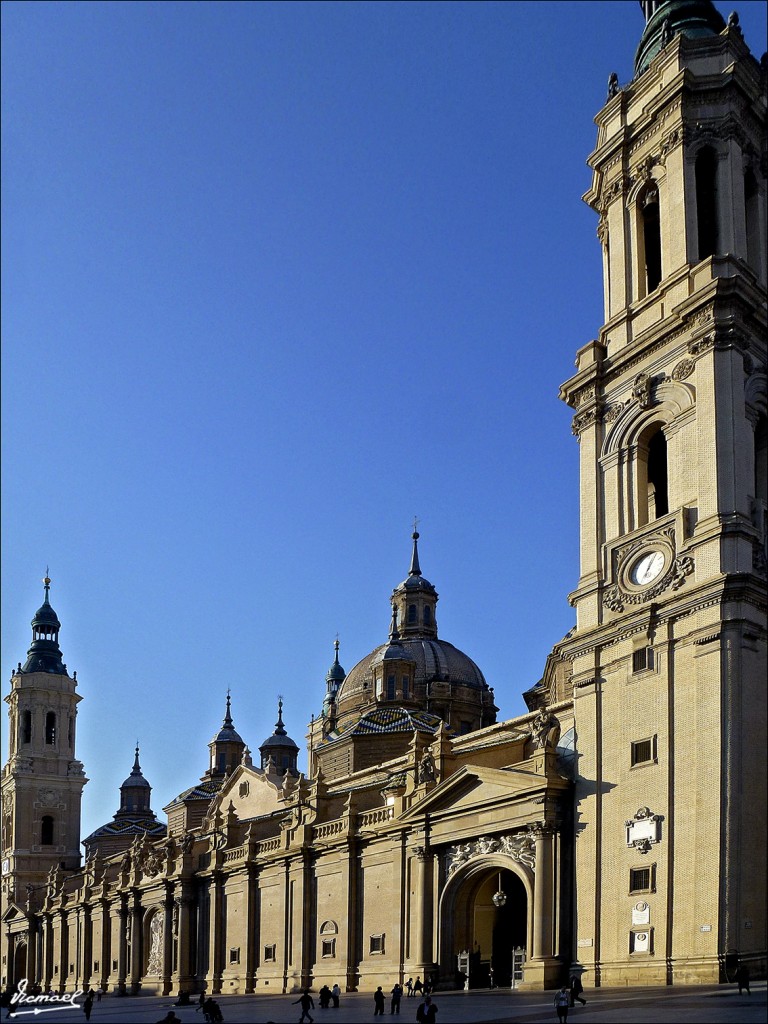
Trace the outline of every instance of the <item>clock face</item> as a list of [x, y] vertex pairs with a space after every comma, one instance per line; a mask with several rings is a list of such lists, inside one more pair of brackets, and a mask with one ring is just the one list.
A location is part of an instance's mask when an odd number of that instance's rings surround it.
[[659, 577], [664, 567], [665, 559], [662, 551], [651, 551], [645, 553], [635, 562], [630, 571], [629, 575], [632, 582], [637, 585], [642, 586], [649, 584]]

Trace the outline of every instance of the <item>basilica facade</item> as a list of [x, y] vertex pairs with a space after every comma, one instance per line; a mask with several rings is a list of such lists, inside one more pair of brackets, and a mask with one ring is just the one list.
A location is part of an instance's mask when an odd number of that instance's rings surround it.
[[438, 634], [437, 588], [422, 574], [418, 534], [414, 533], [408, 575], [393, 591], [387, 639], [346, 674], [337, 654], [327, 674], [325, 699], [309, 726], [306, 776], [278, 705], [275, 729], [253, 756], [236, 730], [230, 699], [195, 780], [156, 816], [138, 750], [112, 819], [80, 843], [80, 803], [86, 775], [76, 755], [77, 678], [66, 671], [47, 579], [26, 662], [13, 672], [8, 697], [9, 757], [2, 774], [2, 985], [28, 979], [61, 992], [100, 986], [116, 993], [281, 993], [326, 984], [367, 991], [418, 975], [442, 986], [555, 986], [576, 969], [590, 985], [711, 983], [726, 979], [739, 959], [761, 974], [766, 966], [765, 820], [767, 451], [766, 338], [766, 63], [754, 59], [733, 15], [727, 25], [710, 2], [674, 0], [641, 4], [646, 20], [630, 84], [611, 78], [590, 163], [594, 177], [585, 199], [596, 212], [604, 267], [605, 321], [597, 339], [577, 349], [575, 373], [562, 387], [580, 449], [580, 579], [571, 597], [577, 624], [548, 654], [542, 678], [525, 693], [528, 714], [501, 721], [493, 692], [476, 663]]

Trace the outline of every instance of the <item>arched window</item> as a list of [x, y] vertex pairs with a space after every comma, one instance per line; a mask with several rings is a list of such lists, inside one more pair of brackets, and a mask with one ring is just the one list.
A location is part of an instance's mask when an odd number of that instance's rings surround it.
[[424, 623], [428, 625], [431, 624], [431, 608], [427, 605], [424, 609], [424, 613], [423, 617], [424, 619]]
[[653, 520], [667, 514], [669, 510], [667, 471], [667, 443], [663, 432], [660, 428], [650, 439], [648, 449], [647, 473], [648, 479], [648, 519]]
[[706, 146], [696, 157], [695, 168], [698, 236], [698, 259], [702, 260], [716, 254], [718, 246], [717, 171], [717, 156], [712, 148]]
[[218, 769], [220, 772], [224, 772], [226, 768], [226, 753], [219, 753], [218, 758]]
[[635, 470], [636, 484], [637, 519], [634, 527], [639, 527], [666, 514], [669, 510], [667, 458], [667, 445], [665, 436], [660, 423], [654, 423], [647, 428], [637, 442], [637, 453]]
[[750, 168], [744, 176], [744, 194], [747, 248], [747, 261], [754, 271], [759, 274], [760, 262], [760, 242], [758, 193], [757, 182], [753, 172]]
[[31, 711], [25, 710], [22, 714], [22, 743], [27, 744], [31, 742], [32, 734], [32, 716]]
[[387, 700], [394, 700], [396, 696], [396, 678], [395, 674], [389, 674], [387, 681]]
[[754, 497], [768, 508], [768, 421], [765, 415], [760, 415], [755, 426], [754, 451], [755, 460], [754, 467]]
[[662, 274], [662, 262], [659, 196], [658, 189], [655, 183], [651, 182], [646, 187], [639, 198], [640, 229], [645, 276], [646, 295], [654, 291], [661, 282]]
[[41, 829], [41, 845], [53, 845], [54, 820], [52, 816], [48, 815], [42, 816]]
[[402, 678], [402, 696], [403, 700], [408, 700], [410, 691], [409, 688], [409, 678], [406, 674]]
[[55, 745], [56, 741], [56, 715], [53, 711], [46, 714], [45, 735], [45, 741], [47, 745]]
[[408, 624], [415, 624], [417, 621], [417, 606], [414, 604], [410, 604], [408, 607]]

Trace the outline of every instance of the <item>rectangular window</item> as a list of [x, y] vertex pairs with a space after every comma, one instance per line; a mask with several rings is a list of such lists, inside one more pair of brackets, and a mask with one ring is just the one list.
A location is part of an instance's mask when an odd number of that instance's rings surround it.
[[460, 735], [468, 734], [471, 730], [472, 723], [470, 721], [462, 720], [460, 723]]
[[642, 930], [633, 930], [629, 936], [629, 951], [631, 955], [644, 954], [651, 954], [653, 951], [653, 929], [649, 928]]
[[657, 762], [657, 750], [656, 735], [652, 737], [632, 742], [631, 747], [631, 766], [636, 766], [644, 764]]
[[383, 955], [385, 951], [384, 934], [370, 935], [370, 955]]
[[264, 945], [264, 962], [276, 962], [276, 945]]
[[637, 648], [633, 653], [633, 673], [652, 670], [654, 666], [654, 653], [653, 648], [649, 647]]
[[630, 890], [630, 894], [655, 891], [655, 865], [650, 865], [646, 867], [634, 869], [630, 869]]
[[388, 675], [387, 682], [387, 700], [395, 700], [396, 694], [396, 676], [392, 674]]
[[409, 676], [402, 676], [402, 696], [403, 700], [409, 700]]
[[234, 947], [230, 948], [229, 955], [229, 960], [230, 964], [239, 964], [240, 960], [240, 947]]
[[324, 958], [334, 958], [336, 954], [335, 951], [336, 942], [335, 938], [322, 940], [322, 949], [321, 956]]

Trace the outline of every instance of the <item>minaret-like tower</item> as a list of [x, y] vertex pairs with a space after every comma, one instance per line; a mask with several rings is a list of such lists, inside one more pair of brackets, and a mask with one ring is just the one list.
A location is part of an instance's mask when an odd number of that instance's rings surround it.
[[640, 3], [646, 18], [632, 82], [622, 87], [612, 74], [606, 104], [597, 116], [597, 147], [588, 159], [594, 175], [586, 200], [599, 216], [598, 235], [603, 249], [605, 321], [598, 338], [577, 351], [577, 370], [560, 394], [575, 411], [573, 429], [580, 442], [581, 575], [572, 597], [578, 625], [562, 647], [572, 665], [577, 748], [575, 953], [589, 984], [716, 982], [731, 969], [736, 955], [765, 970], [765, 853], [766, 631], [766, 69], [750, 54], [734, 14], [725, 22], [712, 4], [698, 0]]
[[32, 641], [25, 664], [19, 663], [11, 678], [11, 693], [4, 698], [9, 707], [9, 757], [2, 773], [2, 884], [5, 902], [25, 903], [27, 886], [42, 885], [52, 865], [75, 870], [80, 864], [80, 831], [82, 790], [87, 780], [75, 750], [77, 705], [81, 699], [77, 692], [76, 674], [69, 676], [59, 648], [60, 621], [49, 602], [50, 580], [47, 575], [44, 581], [44, 601], [32, 620]]
[[137, 740], [134, 763], [130, 774], [120, 786], [120, 807], [111, 821], [97, 829], [83, 841], [87, 858], [97, 853], [107, 857], [127, 849], [137, 836], [146, 836], [154, 840], [165, 836], [167, 830], [165, 824], [158, 821], [151, 807], [151, 786], [142, 771], [139, 759], [139, 746]]
[[202, 778], [220, 778], [227, 774], [231, 774], [242, 761], [246, 744], [235, 729], [231, 715], [231, 700], [229, 691], [227, 691], [226, 704], [226, 710], [221, 729], [209, 744], [209, 769]]

